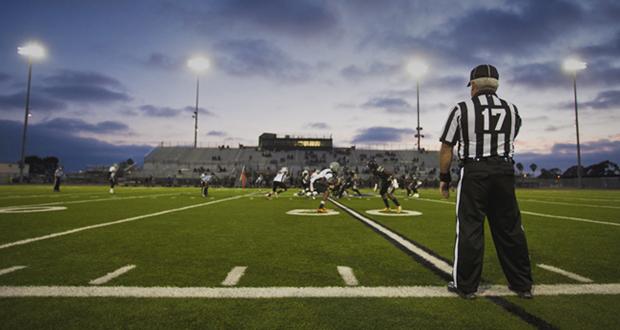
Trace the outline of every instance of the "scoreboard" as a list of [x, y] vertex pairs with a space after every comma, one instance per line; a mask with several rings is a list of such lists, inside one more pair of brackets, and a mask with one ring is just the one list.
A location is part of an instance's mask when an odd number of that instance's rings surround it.
[[333, 143], [332, 138], [314, 138], [292, 137], [288, 135], [281, 137], [277, 137], [277, 135], [273, 133], [262, 133], [259, 138], [259, 147], [264, 150], [329, 150], [333, 149]]

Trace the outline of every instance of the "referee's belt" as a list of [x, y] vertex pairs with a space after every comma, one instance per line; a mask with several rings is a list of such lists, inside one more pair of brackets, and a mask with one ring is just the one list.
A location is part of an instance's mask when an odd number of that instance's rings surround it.
[[464, 164], [468, 163], [479, 162], [504, 162], [514, 164], [512, 157], [504, 156], [490, 156], [486, 157], [481, 157], [471, 158], [461, 159], [460, 162]]

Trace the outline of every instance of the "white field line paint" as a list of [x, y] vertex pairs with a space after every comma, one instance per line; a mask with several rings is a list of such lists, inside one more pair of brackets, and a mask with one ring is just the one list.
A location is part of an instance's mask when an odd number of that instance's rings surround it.
[[440, 259], [428, 253], [421, 248], [386, 228], [355, 211], [349, 208], [330, 197], [331, 202], [345, 210], [378, 231], [389, 237], [403, 247], [427, 261], [435, 266], [435, 267], [448, 274], [452, 274], [452, 266]]
[[359, 285], [359, 283], [353, 272], [352, 268], [344, 266], [337, 266], [337, 269], [344, 282], [347, 286], [355, 286]]
[[3, 269], [0, 269], [0, 275], [2, 275], [10, 273], [27, 267], [28, 266], [14, 266], [12, 267], [7, 268]]
[[166, 193], [168, 194], [145, 195], [136, 196], [120, 197], [115, 197], [109, 198], [111, 197], [96, 199], [92, 199], [72, 201], [62, 201], [46, 203], [36, 204], [30, 204], [13, 206], [9, 206], [1, 207], [0, 209], [5, 208], [23, 207], [40, 206], [58, 205], [75, 204], [105, 201], [127, 200], [132, 199], [140, 199], [145, 198], [167, 196], [184, 194], [182, 193]]
[[247, 268], [246, 266], [237, 266], [232, 269], [227, 275], [227, 276], [221, 284], [224, 286], [235, 286], [240, 280], [243, 275], [244, 275]]
[[93, 280], [89, 282], [89, 284], [94, 285], [99, 285], [104, 284], [119, 276], [124, 274], [133, 269], [137, 266], [133, 265], [127, 265], [120, 268], [101, 277]]
[[[362, 286], [350, 287], [231, 287], [227, 288], [219, 287], [140, 287], [118, 286], [0, 286], [0, 297], [104, 297], [151, 298], [240, 298], [255, 299], [290, 298], [366, 298], [370, 297], [389, 298], [417, 298], [438, 297], [457, 298], [456, 294], [447, 291], [446, 286], [392, 286], [366, 287]], [[567, 284], [537, 285], [533, 287], [534, 296], [585, 295], [620, 295], [620, 282], [609, 284]], [[478, 296], [514, 296], [515, 294], [504, 285], [494, 285], [482, 289], [478, 292]]]
[[541, 203], [546, 204], [563, 205], [581, 207], [603, 208], [616, 209], [620, 209], [620, 207], [616, 206], [600, 205], [586, 204], [576, 203], [560, 202], [546, 201], [531, 199], [519, 199], [519, 201], [530, 202]]
[[591, 283], [594, 281], [593, 280], [571, 272], [552, 266], [543, 264], [537, 264], [538, 267], [545, 269], [549, 271], [557, 273], [577, 281], [584, 283]]
[[[599, 224], [615, 226], [620, 226], [620, 223], [609, 222], [582, 218], [555, 215], [539, 213], [535, 212], [521, 210], [521, 213], [524, 214], [542, 217], [560, 219], [574, 221], [582, 222]], [[454, 205], [454, 202], [440, 200], [421, 198], [418, 199], [420, 200], [445, 204], [449, 204]]]
[[82, 227], [66, 231], [46, 235], [22, 240], [1, 245], [0, 246], [0, 250], [14, 246], [27, 244], [38, 241], [57, 237], [72, 234], [83, 231], [97, 228], [119, 224], [162, 215], [177, 212], [184, 211], [190, 209], [237, 199], [250, 195], [249, 193], [245, 195], [239, 195], [203, 203], [195, 204], [183, 207], [161, 211], [144, 215], [127, 218], [110, 222], [102, 223], [94, 225]]

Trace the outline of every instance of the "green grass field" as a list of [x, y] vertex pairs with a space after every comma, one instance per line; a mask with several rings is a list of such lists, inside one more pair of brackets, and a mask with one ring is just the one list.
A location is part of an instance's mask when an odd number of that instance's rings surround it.
[[[322, 216], [289, 215], [291, 209], [316, 209], [319, 201], [295, 196], [295, 189], [268, 201], [259, 190], [211, 189], [209, 198], [202, 198], [198, 188], [139, 188], [119, 187], [113, 196], [102, 186], [64, 186], [61, 193], [52, 193], [50, 186], [1, 186], [0, 191], [0, 329], [64, 328], [276, 328], [325, 329], [358, 328], [519, 329], [548, 325], [558, 328], [616, 329], [620, 323], [620, 266], [620, 191], [566, 190], [518, 190], [518, 195], [531, 254], [536, 298], [528, 301], [509, 295], [501, 295], [502, 304], [483, 296], [468, 302], [446, 292], [446, 280], [433, 268], [331, 202], [328, 207], [339, 214]], [[404, 209], [419, 211], [423, 215], [399, 217], [367, 214], [367, 210], [382, 208], [382, 201], [367, 190], [368, 198], [342, 198], [339, 202], [426, 250], [446, 264], [451, 264], [455, 236], [454, 196], [445, 202], [435, 190], [423, 190], [421, 199], [406, 199], [402, 190], [397, 193]], [[487, 226], [485, 261], [483, 277], [489, 296], [506, 285]], [[343, 266], [351, 269], [358, 284], [348, 282], [338, 269]], [[581, 276], [579, 280], [542, 267], [541, 263]], [[129, 265], [135, 266], [124, 273], [103, 276]], [[525, 314], [539, 321], [526, 321]], [[398, 297], [394, 292], [409, 292]]]

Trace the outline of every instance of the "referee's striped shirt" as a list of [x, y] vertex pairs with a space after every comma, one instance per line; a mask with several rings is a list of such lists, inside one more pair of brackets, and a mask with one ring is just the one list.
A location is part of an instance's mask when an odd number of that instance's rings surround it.
[[512, 157], [514, 152], [513, 144], [521, 125], [521, 120], [516, 106], [498, 97], [495, 93], [490, 92], [476, 95], [467, 101], [458, 103], [451, 111], [440, 137], [440, 141], [452, 146], [458, 144], [458, 155], [460, 160], [495, 156], [506, 157]]

